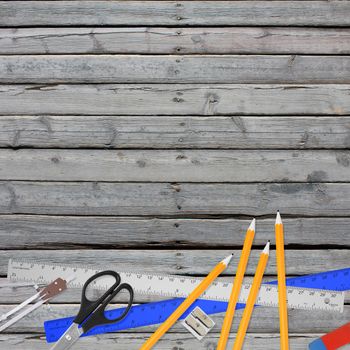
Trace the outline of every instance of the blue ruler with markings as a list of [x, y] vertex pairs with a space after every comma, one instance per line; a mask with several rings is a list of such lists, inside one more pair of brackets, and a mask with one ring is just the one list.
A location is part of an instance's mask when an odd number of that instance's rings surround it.
[[[140, 327], [155, 325], [164, 322], [182, 302], [184, 298], [176, 298], [162, 301], [133, 306], [127, 316], [121, 321], [117, 323], [104, 326], [99, 326], [82, 335], [83, 337], [87, 336], [120, 331]], [[314, 274], [299, 277], [287, 278], [287, 286], [294, 287], [319, 289], [322, 290], [345, 291], [350, 290], [350, 267], [345, 269], [330, 271]], [[69, 327], [72, 323], [75, 317], [65, 318], [47, 321], [44, 324], [47, 342], [56, 342]], [[207, 300], [199, 299], [184, 313], [180, 319], [185, 318], [195, 307], [199, 306], [206, 314], [214, 314], [227, 311], [228, 302]], [[124, 312], [125, 308], [118, 308], [118, 309], [106, 311], [106, 317], [112, 319], [116, 318]], [[237, 304], [236, 309], [241, 309], [245, 307], [245, 304]], [[278, 281], [272, 281], [265, 284], [272, 284], [276, 285]]]

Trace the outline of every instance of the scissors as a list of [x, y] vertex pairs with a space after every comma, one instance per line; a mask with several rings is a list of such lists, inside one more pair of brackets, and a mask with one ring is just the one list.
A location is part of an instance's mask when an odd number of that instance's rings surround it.
[[[81, 305], [78, 313], [72, 324], [56, 343], [50, 350], [65, 350], [71, 348], [74, 343], [79, 339], [82, 334], [87, 332], [97, 326], [115, 323], [123, 319], [129, 312], [133, 302], [134, 297], [134, 293], [132, 288], [129, 284], [125, 283], [120, 284], [121, 279], [119, 274], [114, 271], [102, 271], [89, 278], [85, 283], [83, 287]], [[107, 319], [104, 314], [106, 308], [116, 295], [120, 293], [123, 290], [127, 290], [130, 296], [128, 305], [122, 315], [115, 319]], [[99, 298], [95, 301], [89, 300], [86, 295], [86, 291], [89, 285], [102, 276], [110, 276], [115, 279], [115, 283]]]

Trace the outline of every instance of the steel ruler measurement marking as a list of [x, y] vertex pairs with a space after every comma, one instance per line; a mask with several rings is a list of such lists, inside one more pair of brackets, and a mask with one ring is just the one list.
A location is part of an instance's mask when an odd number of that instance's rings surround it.
[[[102, 334], [108, 332], [116, 332], [139, 327], [155, 325], [164, 322], [179, 305], [184, 300], [180, 298], [179, 299], [167, 300], [149, 303], [132, 307], [130, 312], [125, 319], [118, 323], [94, 328], [89, 332], [82, 336], [86, 336]], [[327, 290], [331, 289], [339, 291], [345, 291], [350, 290], [350, 268], [331, 271], [299, 277], [287, 278], [287, 285], [291, 285], [300, 287], [317, 288]], [[74, 317], [64, 318], [44, 322], [47, 342], [56, 342], [66, 330], [72, 324]], [[195, 307], [199, 306], [207, 315], [226, 312], [227, 306], [227, 302], [222, 302], [206, 300], [200, 300], [196, 301], [179, 319], [184, 319]], [[124, 308], [112, 310], [106, 312], [107, 318], [116, 318], [123, 312]], [[243, 304], [237, 304], [236, 309], [241, 309], [246, 306]], [[276, 284], [278, 281], [273, 281], [268, 284]]]
[[[82, 267], [71, 265], [48, 264], [25, 261], [10, 260], [9, 264], [8, 277], [14, 281], [34, 281], [38, 283], [48, 283], [58, 277], [63, 278], [74, 275], [75, 278], [70, 285], [72, 287], [82, 288], [86, 280], [102, 269], [97, 270], [87, 267]], [[141, 274], [117, 271], [121, 277], [122, 283], [128, 283], [133, 287], [135, 294], [160, 296], [167, 297], [186, 298], [191, 292], [202, 280], [195, 278], [164, 275]], [[288, 307], [299, 309], [312, 309], [336, 311], [342, 312], [344, 303], [344, 293], [334, 291], [314, 290], [310, 290], [296, 286], [287, 288]], [[215, 282], [201, 295], [201, 299], [216, 301], [228, 302], [232, 288], [232, 282]], [[262, 284], [257, 301], [258, 306], [278, 307], [278, 293], [276, 285], [269, 284]], [[105, 290], [114, 282], [108, 276], [100, 279], [95, 283], [94, 288]], [[248, 298], [251, 285], [245, 284], [242, 287], [239, 299], [239, 303], [245, 303]]]

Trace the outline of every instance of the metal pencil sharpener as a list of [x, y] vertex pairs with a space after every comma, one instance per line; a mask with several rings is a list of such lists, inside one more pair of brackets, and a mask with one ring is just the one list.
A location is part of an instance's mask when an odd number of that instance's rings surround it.
[[183, 326], [199, 340], [202, 340], [209, 332], [214, 326], [215, 324], [213, 320], [201, 309], [201, 308], [197, 307], [182, 321]]

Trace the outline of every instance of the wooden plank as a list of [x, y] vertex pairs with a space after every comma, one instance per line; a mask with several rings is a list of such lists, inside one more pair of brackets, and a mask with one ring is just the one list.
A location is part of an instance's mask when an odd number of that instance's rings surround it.
[[247, 85], [243, 84], [229, 85], [181, 85], [171, 84], [127, 85], [100, 84], [96, 85], [0, 85], [0, 115], [45, 115], [49, 114], [60, 115], [70, 114], [87, 115], [249, 115], [345, 115], [350, 113], [349, 85]]
[[54, 1], [0, 1], [0, 26], [6, 27], [37, 26], [66, 26], [89, 25], [99, 26], [112, 25], [130, 25], [216, 25], [226, 26], [237, 25], [244, 26], [251, 25], [274, 25], [287, 26], [291, 25], [302, 26], [346, 26], [350, 24], [350, 20], [348, 14], [350, 10], [350, 4], [346, 1], [228, 1], [177, 1]]
[[[149, 333], [144, 334], [140, 333], [133, 335], [118, 333], [119, 334], [104, 335], [101, 337], [90, 337], [81, 339], [74, 345], [75, 349], [80, 350], [94, 348], [101, 348], [107, 350], [114, 350], [117, 342], [119, 350], [127, 350], [139, 348], [145, 340], [149, 337]], [[160, 350], [176, 349], [187, 350], [197, 349], [200, 350], [210, 349], [217, 344], [219, 338], [218, 334], [209, 333], [202, 342], [198, 342], [195, 338], [187, 334], [166, 334], [154, 348]], [[42, 350], [47, 349], [48, 345], [44, 339], [33, 334], [4, 334], [0, 336], [0, 342], [5, 343], [8, 350], [22, 350], [24, 343], [26, 350]], [[279, 350], [279, 338], [278, 334], [255, 334], [247, 333], [245, 340], [245, 345], [242, 349], [259, 350], [269, 349], [274, 350]], [[290, 345], [293, 350], [305, 350], [311, 341], [322, 336], [324, 334], [308, 334], [304, 335], [298, 334], [290, 334]], [[228, 342], [228, 347], [232, 348], [236, 334], [232, 334]], [[342, 348], [342, 350], [350, 350], [350, 345]]]
[[[319, 332], [326, 333], [335, 329], [348, 322], [350, 314], [350, 306], [345, 306], [343, 313], [302, 310], [289, 310], [289, 331], [292, 333], [298, 333], [303, 334], [313, 332]], [[76, 315], [80, 305], [69, 305], [50, 305], [50, 307], [43, 307], [24, 318], [10, 329], [8, 329], [8, 333], [43, 333], [42, 325], [44, 321], [48, 320]], [[275, 337], [278, 337], [279, 329], [279, 323], [278, 308], [255, 308], [249, 327], [249, 332], [253, 334], [256, 333], [277, 333]], [[185, 334], [188, 339], [192, 339], [192, 335], [189, 335], [188, 331], [178, 322], [169, 330], [168, 334], [174, 333], [180, 336], [180, 333]], [[153, 332], [157, 326], [149, 326], [151, 327], [135, 328], [128, 331], [132, 337], [137, 337], [137, 333]], [[211, 315], [216, 324], [212, 332], [216, 334], [220, 332], [223, 319], [223, 314]], [[238, 310], [233, 322], [232, 332], [237, 331], [242, 312], [242, 310]], [[10, 305], [0, 306], [1, 313], [6, 312], [14, 306]], [[169, 350], [169, 343], [166, 341], [167, 347], [164, 348]]]
[[305, 151], [269, 150], [246, 151], [236, 150], [125, 150], [121, 151], [107, 150], [39, 150], [27, 149], [17, 150], [1, 149], [0, 154], [0, 180], [49, 181], [67, 181], [146, 182], [248, 182], [349, 182], [349, 172], [350, 156], [348, 151], [310, 150]]
[[[0, 274], [3, 276], [7, 274], [7, 266], [9, 258], [30, 259], [42, 262], [87, 265], [99, 266], [123, 271], [129, 270], [163, 274], [204, 275], [208, 274], [208, 264], [215, 266], [216, 262], [231, 254], [232, 250], [153, 250], [98, 249], [92, 249], [88, 250], [65, 250], [2, 250], [0, 257]], [[349, 250], [344, 249], [310, 250], [286, 250], [286, 274], [301, 275], [342, 268], [349, 265]], [[248, 275], [254, 275], [257, 263], [261, 253], [261, 249], [256, 249], [252, 251], [246, 273]], [[265, 275], [276, 275], [275, 253], [274, 249], [271, 253]], [[234, 256], [230, 267], [222, 275], [232, 275], [238, 263], [240, 255], [240, 250], [233, 250]], [[269, 237], [273, 238], [274, 234], [272, 231]]]
[[179, 216], [198, 215], [246, 215], [250, 216], [271, 215], [279, 208], [286, 215], [317, 216], [350, 216], [350, 185], [343, 183], [284, 183], [224, 184], [190, 184], [146, 183], [54, 182], [0, 182], [0, 213], [7, 214], [17, 213], [28, 214], [85, 215], [175, 215]]
[[177, 28], [156, 27], [114, 28], [71, 28], [34, 28], [0, 29], [0, 54], [12, 55], [17, 54], [85, 54], [133, 54], [137, 53], [150, 54], [265, 54], [350, 54], [350, 31], [346, 28], [315, 28], [233, 27], [189, 28], [185, 27]]
[[187, 148], [198, 149], [202, 148], [249, 149], [312, 149], [316, 148], [341, 149], [350, 147], [350, 117], [297, 117], [298, 119], [287, 117], [246, 117], [242, 116], [232, 117], [183, 117], [177, 116], [171, 117], [163, 116], [155, 118], [140, 117], [104, 116], [40, 116], [5, 116], [0, 118], [0, 147], [7, 147], [18, 148], [22, 147], [43, 148], [98, 148], [121, 149], [125, 148], [150, 149]]
[[117, 55], [32, 55], [28, 56], [0, 56], [0, 83], [33, 83], [44, 84], [67, 83], [175, 83], [179, 84], [194, 83], [283, 83], [303, 84], [334, 83], [350, 83], [350, 56], [320, 56], [272, 55], [207, 56], [189, 55], [185, 56]]
[[[124, 248], [155, 247], [240, 247], [242, 243], [242, 235], [248, 227], [250, 220], [234, 219], [169, 219], [126, 217], [101, 217], [65, 216], [63, 221], [61, 216], [21, 215], [0, 215], [0, 249], [23, 249], [34, 248], [57, 249], [62, 247], [69, 248], [86, 248], [95, 246], [100, 248], [119, 247]], [[285, 245], [327, 245], [350, 246], [350, 237], [347, 233], [350, 222], [350, 218], [299, 218], [295, 219], [284, 219], [285, 231]], [[274, 225], [274, 219], [258, 219], [259, 234], [255, 239], [254, 244], [262, 247], [271, 236], [270, 232]]]

